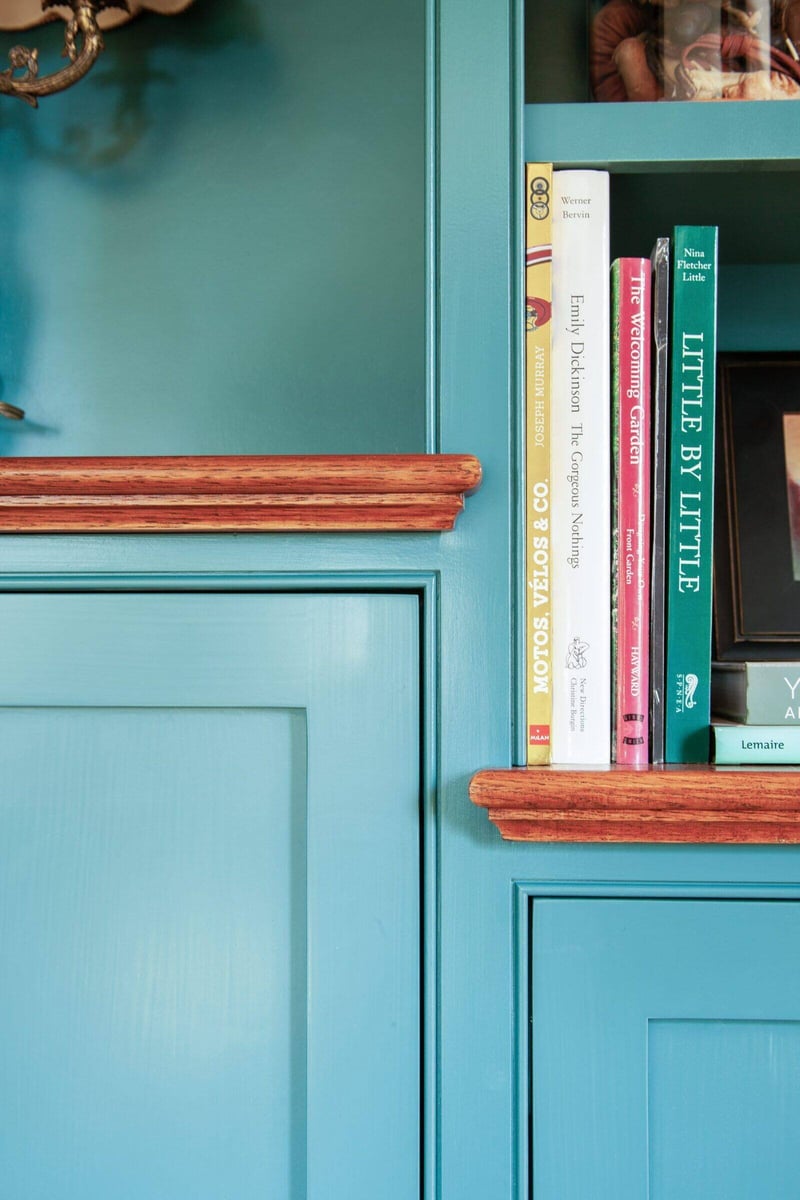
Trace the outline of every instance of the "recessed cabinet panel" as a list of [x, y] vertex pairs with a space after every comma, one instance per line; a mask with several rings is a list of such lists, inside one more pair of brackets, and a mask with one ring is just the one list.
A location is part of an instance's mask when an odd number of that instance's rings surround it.
[[793, 1195], [798, 1186], [797, 1133], [800, 1122], [800, 1020], [656, 1020], [648, 1021], [648, 1134], [650, 1149], [650, 1200], [707, 1200], [711, 1196], [785, 1198]]
[[0, 1073], [5, 1100], [0, 1142], [5, 1187], [13, 1197], [114, 1195], [125, 1200], [164, 1195], [211, 1200], [233, 1190], [242, 1197], [298, 1193], [306, 1155], [302, 1102], [306, 1086], [306, 802], [304, 713], [275, 710], [32, 708], [4, 713], [3, 756], [1, 934], [4, 975]]
[[788, 901], [546, 900], [533, 903], [533, 1130], [532, 1161], [535, 1200], [642, 1200], [702, 1200], [723, 1196], [728, 1200], [784, 1200], [796, 1190], [796, 1131], [800, 1122], [800, 905]]
[[411, 596], [71, 596], [0, 597], [3, 626], [15, 631], [0, 650], [0, 969], [3, 1018], [0, 1024], [0, 1151], [5, 1189], [16, 1200], [163, 1200], [352, 1200], [417, 1200], [419, 1171], [420, 1020], [417, 599]]

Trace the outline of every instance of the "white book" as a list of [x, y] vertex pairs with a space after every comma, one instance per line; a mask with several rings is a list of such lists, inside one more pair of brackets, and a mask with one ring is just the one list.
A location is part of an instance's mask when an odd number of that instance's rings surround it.
[[554, 177], [551, 424], [551, 504], [553, 631], [553, 683], [552, 762], [582, 765], [609, 763], [611, 750], [611, 506], [609, 177], [607, 171], [557, 171]]

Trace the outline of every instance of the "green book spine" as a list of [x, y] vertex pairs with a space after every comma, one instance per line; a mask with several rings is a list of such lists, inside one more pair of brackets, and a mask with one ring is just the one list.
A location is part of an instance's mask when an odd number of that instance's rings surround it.
[[707, 762], [709, 758], [712, 594], [713, 494], [716, 352], [717, 264], [717, 229], [713, 227], [677, 226], [673, 235], [673, 303], [667, 569], [665, 758], [666, 762]]

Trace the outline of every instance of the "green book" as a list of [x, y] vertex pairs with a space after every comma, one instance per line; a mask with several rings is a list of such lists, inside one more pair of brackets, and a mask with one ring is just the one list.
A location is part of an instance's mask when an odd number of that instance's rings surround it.
[[718, 764], [728, 765], [747, 764], [778, 764], [795, 765], [800, 764], [800, 728], [775, 725], [749, 725], [714, 721], [713, 727], [715, 748], [714, 761]]
[[742, 662], [712, 662], [711, 704], [712, 714], [750, 725], [800, 725], [800, 661], [742, 661]]
[[670, 430], [666, 613], [665, 762], [707, 762], [709, 758], [712, 597], [712, 550], [716, 351], [717, 260], [717, 227], [676, 226], [673, 241], [673, 310], [670, 400]]

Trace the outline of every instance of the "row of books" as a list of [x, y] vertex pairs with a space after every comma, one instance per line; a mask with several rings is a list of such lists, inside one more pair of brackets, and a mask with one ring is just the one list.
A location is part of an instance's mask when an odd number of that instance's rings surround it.
[[717, 228], [681, 226], [657, 242], [649, 257], [609, 260], [609, 176], [605, 171], [560, 171], [541, 163], [526, 166], [526, 679], [529, 765], [557, 762], [578, 765], [708, 761], [710, 725], [713, 483], [717, 280]]

